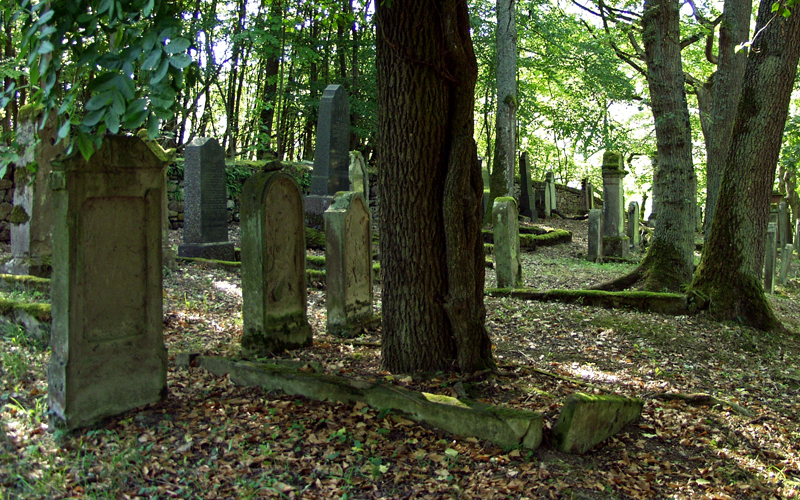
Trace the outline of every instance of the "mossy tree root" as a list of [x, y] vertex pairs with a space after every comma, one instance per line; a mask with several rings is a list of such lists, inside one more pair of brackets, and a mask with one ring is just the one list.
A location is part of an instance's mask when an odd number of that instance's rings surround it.
[[632, 287], [644, 277], [645, 270], [642, 265], [638, 265], [634, 270], [627, 274], [609, 281], [590, 287], [589, 290], [614, 291], [623, 291]]

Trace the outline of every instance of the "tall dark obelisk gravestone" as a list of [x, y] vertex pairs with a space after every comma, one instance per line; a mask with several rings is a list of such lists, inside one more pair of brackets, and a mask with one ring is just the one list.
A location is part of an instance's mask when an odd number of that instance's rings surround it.
[[231, 261], [235, 260], [233, 244], [228, 241], [227, 218], [227, 193], [225, 171], [225, 157], [224, 150], [214, 138], [197, 138], [185, 147], [184, 202], [184, 242], [178, 249], [179, 256]]
[[350, 107], [347, 94], [343, 86], [336, 84], [327, 85], [320, 102], [314, 165], [310, 188], [311, 194], [306, 197], [305, 208], [307, 224], [311, 227], [324, 228], [323, 215], [331, 203], [335, 194], [341, 191], [348, 191], [350, 187], [349, 172], [350, 120]]

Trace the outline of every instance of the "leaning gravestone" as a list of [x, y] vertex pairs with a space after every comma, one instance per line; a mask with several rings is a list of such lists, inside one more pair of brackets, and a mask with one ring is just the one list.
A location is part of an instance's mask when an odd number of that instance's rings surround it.
[[602, 170], [604, 189], [603, 202], [603, 214], [604, 218], [603, 231], [603, 256], [625, 257], [629, 255], [629, 238], [625, 235], [624, 220], [624, 211], [623, 192], [621, 182], [627, 173], [623, 167], [622, 156], [618, 153], [608, 151], [604, 153]]
[[244, 356], [250, 358], [267, 356], [287, 350], [312, 345], [312, 332], [307, 320], [304, 223], [303, 200], [296, 182], [290, 175], [280, 172], [281, 164], [276, 160], [266, 167], [267, 171], [256, 173], [243, 185], [241, 212], [241, 264], [243, 301], [242, 314], [243, 318], [242, 351]]
[[515, 288], [522, 284], [522, 273], [520, 251], [518, 216], [516, 201], [510, 197], [499, 197], [494, 200], [493, 209], [493, 228], [495, 268], [498, 288]]
[[105, 138], [100, 148], [87, 163], [79, 154], [68, 159], [52, 171], [50, 178], [54, 206], [51, 355], [48, 367], [48, 398], [52, 414], [69, 429], [88, 425], [104, 417], [117, 414], [158, 400], [166, 396], [167, 352], [164, 345], [162, 315], [161, 216], [162, 164], [141, 140], [134, 137], [111, 136]]
[[353, 192], [338, 192], [330, 208], [325, 212], [326, 256], [326, 287], [327, 329], [329, 333], [348, 336], [355, 334], [373, 322], [372, 300], [373, 294], [372, 283], [371, 230], [369, 209], [361, 193]]
[[628, 216], [628, 222], [627, 233], [631, 247], [631, 251], [639, 253], [640, 249], [640, 243], [639, 220], [640, 212], [638, 202], [633, 201], [629, 203], [627, 214]]
[[224, 150], [214, 138], [197, 138], [185, 147], [184, 200], [184, 243], [178, 247], [178, 255], [184, 257], [193, 257], [229, 261], [234, 261], [234, 245], [228, 241], [227, 218], [228, 220], [225, 156]]
[[602, 252], [603, 234], [602, 230], [603, 218], [603, 211], [600, 209], [592, 209], [589, 211], [588, 228], [588, 248], [587, 259], [592, 262], [600, 262], [602, 259]]
[[774, 293], [774, 279], [776, 267], [776, 236], [777, 224], [774, 222], [768, 222], [767, 239], [765, 247], [765, 256], [764, 263], [765, 267], [764, 272], [764, 284], [765, 292], [770, 294]]
[[538, 215], [534, 214], [535, 208], [534, 193], [532, 189], [530, 173], [528, 162], [529, 157], [528, 152], [522, 152], [519, 161], [519, 169], [521, 178], [520, 187], [521, 191], [520, 196], [520, 215], [528, 217], [534, 222], [538, 221]]
[[[11, 245], [11, 259], [6, 265], [6, 269], [9, 273], [17, 275], [34, 275], [42, 277], [49, 277], [51, 272], [52, 245], [51, 238], [54, 220], [52, 204], [52, 194], [49, 187], [49, 175], [52, 169], [52, 161], [65, 150], [65, 142], [57, 143], [57, 121], [54, 115], [48, 118], [43, 128], [36, 133], [42, 118], [41, 110], [37, 113], [37, 107], [26, 105], [27, 113], [21, 113], [20, 123], [17, 129], [17, 142], [30, 145], [16, 163], [14, 173], [15, 179], [14, 204], [10, 229]], [[28, 166], [36, 164], [36, 175], [32, 178]]]
[[320, 101], [313, 172], [310, 187], [311, 194], [306, 197], [305, 210], [311, 226], [322, 227], [323, 214], [332, 201], [334, 195], [340, 191], [348, 191], [350, 186], [349, 173], [350, 121], [350, 106], [346, 91], [342, 85], [332, 84], [327, 86]]

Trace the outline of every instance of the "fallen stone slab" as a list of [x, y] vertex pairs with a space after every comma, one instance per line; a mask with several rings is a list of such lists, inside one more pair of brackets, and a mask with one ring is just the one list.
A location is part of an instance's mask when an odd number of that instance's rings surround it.
[[567, 303], [575, 303], [583, 305], [613, 309], [625, 308], [642, 312], [659, 313], [671, 315], [688, 315], [687, 297], [681, 294], [638, 291], [613, 292], [598, 290], [553, 290], [541, 291], [532, 289], [490, 288], [484, 292], [491, 297], [508, 297], [522, 300], [553, 301]]
[[640, 417], [643, 407], [643, 400], [613, 395], [591, 395], [583, 393], [575, 393], [568, 397], [552, 430], [554, 446], [561, 452], [582, 454], [601, 442], [617, 433], [628, 424], [636, 420]]
[[52, 320], [50, 304], [45, 303], [23, 302], [0, 299], [0, 324], [9, 324], [22, 326], [29, 335], [41, 341], [49, 341]]
[[228, 374], [232, 382], [239, 385], [260, 387], [268, 391], [281, 391], [290, 395], [301, 395], [309, 398], [347, 403], [362, 402], [377, 409], [401, 412], [410, 418], [430, 425], [456, 435], [488, 440], [502, 447], [512, 447], [521, 446], [528, 449], [534, 449], [541, 445], [542, 437], [542, 413], [491, 406], [468, 400], [411, 391], [393, 386], [317, 373], [309, 373], [310, 369], [294, 369], [274, 364], [245, 361], [236, 361], [220, 357], [198, 357], [197, 365], [219, 376]]

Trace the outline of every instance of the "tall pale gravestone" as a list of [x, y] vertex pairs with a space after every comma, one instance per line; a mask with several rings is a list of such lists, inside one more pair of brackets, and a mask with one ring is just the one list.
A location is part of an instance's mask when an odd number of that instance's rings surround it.
[[361, 193], [368, 205], [369, 203], [369, 176], [364, 158], [360, 151], [350, 151], [349, 180], [349, 191], [353, 191]]
[[228, 241], [227, 218], [228, 220], [225, 156], [224, 150], [214, 138], [197, 138], [185, 147], [184, 200], [184, 243], [179, 245], [178, 254], [184, 257], [193, 257], [229, 261], [234, 261], [234, 245]]
[[521, 179], [520, 186], [521, 190], [520, 197], [520, 215], [530, 218], [534, 222], [538, 221], [538, 214], [535, 214], [535, 206], [534, 193], [532, 189], [531, 179], [528, 160], [529, 160], [528, 152], [521, 152], [519, 162], [519, 167]]
[[791, 243], [789, 212], [786, 200], [779, 203], [778, 218], [778, 248], [783, 249], [787, 244]]
[[633, 201], [629, 203], [627, 212], [628, 218], [628, 226], [627, 233], [630, 243], [631, 251], [638, 253], [640, 250], [640, 238], [639, 225], [640, 211], [638, 203], [639, 202]]
[[166, 395], [167, 354], [163, 339], [161, 232], [162, 163], [139, 138], [112, 136], [105, 138], [99, 149], [87, 163], [80, 154], [73, 156], [54, 169], [50, 176], [54, 210], [51, 355], [48, 365], [48, 397], [51, 413], [68, 429], [88, 425], [104, 417], [117, 414], [158, 400]]
[[[51, 270], [52, 246], [51, 237], [54, 220], [52, 204], [52, 194], [49, 187], [49, 175], [52, 169], [52, 161], [65, 150], [65, 142], [57, 144], [57, 122], [54, 116], [49, 117], [43, 129], [36, 131], [42, 120], [42, 113], [36, 113], [34, 107], [22, 107], [29, 112], [24, 114], [17, 129], [17, 142], [27, 146], [24, 153], [15, 164], [14, 174], [15, 178], [14, 203], [10, 228], [11, 246], [11, 259], [6, 265], [6, 271], [12, 274], [49, 277]], [[29, 172], [28, 167], [34, 163], [37, 168], [35, 177]], [[39, 143], [34, 145], [38, 135]]]
[[307, 319], [307, 297], [305, 267], [306, 263], [303, 200], [296, 182], [290, 175], [280, 172], [281, 164], [276, 161], [268, 165], [265, 171], [254, 174], [243, 186], [241, 212], [241, 232], [243, 315], [242, 354], [248, 358], [269, 356], [286, 350], [309, 346], [312, 342], [312, 331]]
[[624, 222], [624, 208], [622, 180], [628, 172], [624, 171], [622, 156], [618, 153], [608, 151], [604, 153], [602, 171], [604, 188], [603, 205], [604, 222], [603, 227], [603, 256], [628, 257], [630, 241], [625, 233]]
[[362, 328], [367, 327], [374, 321], [372, 306], [373, 291], [372, 286], [371, 228], [369, 208], [360, 192], [339, 192], [325, 214], [326, 254], [326, 289], [327, 329], [329, 333], [348, 336], [359, 333]]
[[587, 259], [592, 262], [599, 262], [602, 260], [603, 240], [603, 234], [602, 230], [603, 220], [603, 211], [600, 209], [592, 209], [589, 211], [588, 228], [588, 246]]
[[651, 210], [648, 219], [648, 225], [654, 228], [660, 208], [661, 194], [661, 185], [656, 182], [658, 165], [657, 155], [650, 155], [653, 177], [651, 203]]
[[545, 211], [549, 214], [556, 210], [557, 210], [555, 182], [554, 175], [552, 171], [548, 171], [545, 175], [545, 190], [546, 188], [545, 198], [548, 205]]
[[349, 153], [350, 139], [350, 109], [349, 100], [345, 89], [342, 85], [332, 84], [327, 86], [320, 101], [313, 172], [310, 187], [311, 193], [306, 199], [305, 209], [313, 226], [321, 225], [324, 211], [328, 208], [335, 194], [340, 191], [348, 191], [350, 187], [349, 171], [350, 159]]
[[768, 222], [767, 239], [765, 247], [765, 256], [764, 263], [765, 267], [764, 272], [764, 288], [766, 293], [774, 294], [774, 280], [776, 269], [776, 264], [777, 224], [774, 222]]
[[520, 251], [518, 213], [516, 201], [510, 197], [499, 197], [494, 200], [492, 217], [493, 219], [494, 261], [498, 288], [516, 288], [522, 284], [522, 273]]

